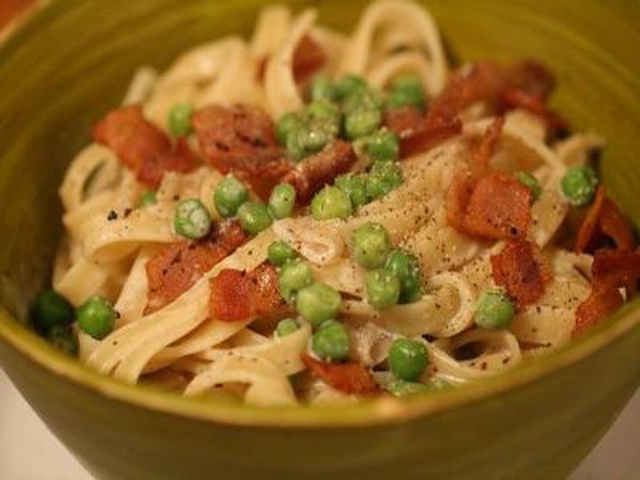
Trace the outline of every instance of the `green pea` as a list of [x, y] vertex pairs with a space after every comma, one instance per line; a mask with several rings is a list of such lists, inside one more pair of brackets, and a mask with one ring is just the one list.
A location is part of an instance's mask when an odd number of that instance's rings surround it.
[[318, 121], [326, 121], [336, 129], [336, 134], [341, 122], [342, 115], [338, 106], [326, 100], [316, 100], [309, 104], [307, 108], [307, 113], [311, 119]]
[[312, 336], [311, 347], [312, 352], [320, 359], [326, 361], [340, 361], [345, 360], [349, 357], [350, 347], [350, 341], [349, 334], [345, 326], [336, 320], [328, 320], [324, 322]]
[[381, 224], [369, 222], [361, 226], [352, 233], [351, 240], [351, 247], [354, 253], [355, 258], [358, 264], [366, 268], [371, 269], [382, 267], [385, 263], [391, 247], [390, 237], [386, 229]]
[[450, 383], [438, 378], [436, 378], [428, 383], [408, 382], [401, 380], [397, 380], [387, 385], [386, 389], [395, 396], [400, 397], [432, 393], [453, 388]]
[[46, 290], [38, 295], [35, 300], [32, 311], [32, 320], [35, 328], [42, 333], [46, 333], [54, 327], [59, 325], [66, 326], [74, 322], [75, 315], [74, 308], [66, 299], [54, 290]]
[[280, 321], [279, 322], [276, 327], [276, 335], [281, 338], [296, 332], [300, 328], [298, 324], [293, 318], [287, 318]]
[[47, 339], [53, 346], [66, 353], [73, 356], [77, 356], [78, 350], [78, 340], [72, 328], [67, 325], [56, 325], [51, 328], [47, 334]]
[[594, 197], [598, 180], [594, 170], [586, 166], [573, 166], [567, 170], [561, 181], [561, 186], [564, 194], [572, 205], [577, 206], [584, 206], [590, 204]]
[[232, 175], [228, 175], [223, 180], [218, 183], [214, 192], [214, 203], [217, 211], [224, 217], [233, 217], [237, 212], [240, 206], [246, 202], [248, 198], [248, 190], [242, 182]]
[[337, 132], [337, 127], [329, 120], [311, 121], [304, 131], [304, 136], [301, 140], [305, 150], [305, 154], [310, 154], [319, 152], [336, 138]]
[[291, 112], [281, 116], [276, 125], [276, 134], [279, 144], [285, 146], [288, 144], [288, 139], [291, 133], [299, 129], [304, 123], [302, 116], [299, 113]]
[[317, 326], [325, 321], [335, 317], [339, 312], [342, 305], [342, 300], [340, 294], [329, 285], [322, 283], [313, 283], [313, 284], [299, 291], [296, 300], [296, 310], [313, 325]]
[[366, 186], [365, 175], [358, 175], [351, 173], [337, 176], [333, 184], [348, 195], [354, 208], [355, 207], [361, 206], [367, 203]]
[[254, 202], [245, 202], [238, 210], [238, 218], [243, 228], [248, 232], [252, 234], [257, 234], [270, 227], [273, 221], [266, 206], [260, 203]]
[[391, 252], [386, 264], [385, 269], [398, 277], [401, 287], [399, 302], [404, 304], [415, 302], [421, 298], [421, 291], [422, 283], [420, 262], [417, 257], [402, 250], [398, 249]]
[[311, 203], [311, 211], [312, 215], [315, 220], [323, 220], [335, 218], [346, 218], [352, 213], [353, 209], [350, 198], [345, 192], [338, 188], [333, 186], [325, 186], [322, 190], [315, 195]]
[[347, 112], [345, 119], [345, 132], [348, 139], [353, 140], [372, 134], [379, 128], [382, 122], [382, 113], [380, 109], [375, 106], [368, 105], [364, 105]]
[[347, 75], [338, 82], [335, 87], [338, 98], [342, 100], [348, 99], [348, 98], [361, 93], [367, 90], [368, 86], [365, 80], [359, 76], [351, 75]]
[[424, 344], [420, 342], [407, 339], [399, 339], [394, 341], [389, 350], [388, 360], [390, 369], [396, 378], [410, 382], [415, 382], [422, 376], [429, 362], [428, 352]]
[[407, 75], [398, 77], [392, 82], [391, 89], [387, 102], [388, 107], [394, 108], [407, 106], [411, 106], [424, 109], [426, 105], [426, 98], [421, 79], [416, 76]]
[[312, 284], [313, 281], [311, 268], [307, 262], [297, 259], [285, 263], [280, 270], [279, 277], [279, 282], [280, 294], [285, 300], [289, 302], [293, 301], [297, 292], [306, 287]]
[[77, 310], [77, 319], [78, 327], [85, 333], [98, 340], [104, 339], [113, 329], [117, 313], [109, 303], [104, 299], [98, 296], [94, 296], [89, 299], [80, 306]]
[[366, 186], [366, 192], [369, 200], [375, 200], [383, 197], [398, 187], [403, 184], [402, 171], [396, 162], [375, 162], [372, 167], [367, 177]]
[[309, 135], [307, 125], [303, 124], [290, 131], [286, 139], [285, 147], [289, 156], [294, 162], [298, 162], [304, 159], [308, 154], [306, 147], [306, 143]]
[[170, 108], [168, 123], [168, 128], [171, 134], [175, 137], [180, 137], [188, 135], [192, 130], [191, 120], [194, 110], [193, 104], [189, 103], [176, 103]]
[[537, 201], [541, 194], [542, 189], [540, 184], [537, 178], [530, 174], [525, 172], [518, 172], [516, 175], [517, 180], [531, 191], [531, 195], [533, 202]]
[[482, 292], [477, 301], [474, 319], [476, 325], [481, 328], [487, 330], [501, 330], [505, 329], [510, 325], [514, 315], [514, 308], [513, 304], [507, 295], [502, 290], [493, 289]]
[[278, 266], [282, 266], [289, 261], [297, 258], [297, 254], [296, 250], [287, 243], [283, 241], [274, 241], [269, 245], [268, 250], [268, 259], [273, 265]]
[[157, 203], [157, 199], [156, 192], [152, 190], [146, 190], [141, 194], [139, 202], [141, 207], [144, 207], [153, 205]]
[[397, 397], [404, 397], [430, 393], [431, 390], [426, 384], [417, 382], [407, 382], [403, 380], [395, 380], [395, 381], [386, 386], [386, 390], [392, 394]]
[[317, 153], [334, 140], [338, 133], [338, 127], [333, 121], [325, 119], [316, 119], [304, 123], [290, 132], [287, 138], [286, 148], [289, 155], [296, 162], [300, 161], [313, 153]]
[[314, 101], [320, 100], [333, 101], [337, 99], [338, 93], [336, 87], [331, 80], [326, 77], [322, 76], [317, 76], [312, 79], [311, 88], [311, 99]]
[[289, 184], [283, 183], [276, 186], [272, 191], [269, 198], [268, 207], [270, 214], [276, 219], [282, 219], [291, 216], [295, 205], [297, 192], [293, 186]]
[[178, 203], [175, 208], [173, 224], [176, 233], [187, 238], [194, 239], [199, 239], [205, 237], [209, 232], [211, 228], [211, 220], [208, 211], [202, 202], [198, 199], [187, 199]]
[[401, 285], [397, 276], [383, 269], [366, 272], [365, 281], [365, 287], [368, 301], [370, 305], [379, 310], [385, 309], [393, 306], [397, 304], [400, 297]]
[[373, 161], [396, 161], [399, 156], [399, 138], [395, 133], [385, 128], [384, 128], [366, 139], [366, 152]]

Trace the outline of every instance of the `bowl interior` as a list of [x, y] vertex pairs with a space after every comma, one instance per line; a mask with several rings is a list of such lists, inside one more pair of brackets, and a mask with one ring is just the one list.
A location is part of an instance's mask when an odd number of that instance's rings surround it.
[[[24, 329], [11, 324], [11, 316], [24, 323], [31, 298], [48, 283], [51, 261], [61, 229], [57, 189], [69, 160], [88, 141], [91, 126], [104, 112], [118, 104], [135, 69], [144, 63], [162, 69], [184, 48], [231, 33], [249, 33], [262, 1], [139, 0], [135, 2], [115, 0], [108, 2], [51, 2], [39, 14], [0, 47], [0, 91], [8, 93], [0, 97], [0, 193], [5, 206], [0, 221], [0, 234], [4, 244], [0, 252], [0, 301], [10, 314], [0, 317], [0, 326], [18, 337], [24, 350], [40, 349], [43, 361], [54, 362], [64, 371], [81, 368], [63, 359]], [[453, 56], [462, 60], [485, 58], [514, 59], [532, 56], [550, 65], [559, 78], [559, 87], [552, 103], [567, 116], [578, 130], [596, 130], [611, 141], [601, 160], [601, 173], [612, 194], [636, 225], [640, 225], [640, 199], [633, 190], [640, 182], [640, 162], [635, 161], [640, 149], [640, 95], [636, 86], [640, 71], [634, 49], [640, 42], [640, 29], [629, 18], [640, 19], [639, 3], [595, 1], [576, 10], [573, 0], [502, 2], [488, 0], [424, 1], [434, 14]], [[319, 8], [321, 22], [348, 31], [366, 2], [312, 1], [289, 1], [296, 10], [311, 4]], [[604, 30], [615, 33], [596, 36], [590, 33]]]

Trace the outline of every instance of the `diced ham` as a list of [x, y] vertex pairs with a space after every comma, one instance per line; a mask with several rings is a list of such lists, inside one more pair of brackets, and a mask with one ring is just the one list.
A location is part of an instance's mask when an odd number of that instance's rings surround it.
[[590, 327], [600, 322], [603, 318], [617, 310], [623, 303], [623, 298], [618, 289], [625, 288], [628, 297], [635, 293], [640, 273], [640, 253], [624, 250], [598, 250], [595, 254], [591, 271], [593, 277], [591, 294], [578, 308], [576, 315], [576, 322], [573, 333], [578, 334]]
[[135, 173], [138, 180], [152, 188], [157, 188], [161, 181], [165, 171], [188, 172], [194, 169], [198, 163], [198, 159], [184, 140], [178, 142], [174, 146], [168, 136], [160, 129], [144, 118], [141, 105], [121, 107], [108, 113], [93, 129], [93, 138], [97, 142], [105, 145], [115, 152], [121, 162]]
[[[465, 210], [461, 216], [462, 221], [458, 228], [462, 232], [487, 239], [498, 240], [526, 236], [531, 220], [531, 191], [525, 186], [512, 176], [503, 172], [491, 172], [478, 180], [474, 187]], [[453, 188], [461, 188], [456, 184]]]
[[197, 242], [189, 241], [180, 241], [169, 244], [155, 256], [148, 261], [146, 268], [148, 283], [148, 302], [144, 313], [149, 314], [169, 304], [196, 283], [205, 273], [247, 241], [249, 237], [237, 221], [224, 223], [219, 230], [215, 230], [206, 238]]
[[543, 265], [536, 245], [524, 239], [507, 240], [503, 249], [497, 254], [490, 258], [493, 279], [496, 284], [503, 287], [519, 307], [533, 304], [543, 296], [545, 289], [545, 284], [551, 277], [550, 270]]
[[309, 35], [304, 35], [296, 47], [293, 57], [293, 70], [295, 82], [299, 85], [306, 83], [319, 69], [323, 67], [327, 60], [327, 55], [318, 43]]
[[582, 253], [586, 251], [592, 251], [600, 242], [601, 237], [605, 236], [613, 240], [617, 249], [633, 250], [635, 246], [635, 242], [633, 230], [629, 222], [610, 199], [606, 196], [606, 187], [602, 186], [598, 187], [595, 198], [586, 215], [579, 229], [576, 239], [574, 250], [578, 253]]
[[255, 192], [263, 199], [267, 198], [271, 190], [292, 167], [284, 156], [284, 152], [277, 142], [274, 125], [270, 117], [260, 107], [237, 104], [230, 107], [224, 107], [220, 105], [211, 105], [194, 113], [193, 122], [195, 131], [201, 148], [211, 164], [224, 173], [232, 172], [251, 185]]
[[333, 179], [339, 175], [347, 172], [357, 160], [354, 150], [350, 143], [342, 140], [336, 140], [325, 148], [320, 152], [306, 159], [288, 173], [281, 181], [291, 184], [297, 190], [297, 199], [299, 203], [304, 204], [308, 202], [316, 193], [326, 185], [332, 183]]
[[270, 263], [263, 263], [249, 272], [233, 269], [224, 269], [210, 281], [210, 312], [211, 318], [226, 322], [242, 321], [270, 314], [283, 305], [284, 302], [279, 292], [277, 271]]
[[379, 388], [369, 371], [357, 362], [335, 363], [326, 363], [315, 359], [307, 354], [302, 354], [302, 360], [311, 372], [333, 388], [347, 394], [364, 395], [371, 395], [379, 393]]

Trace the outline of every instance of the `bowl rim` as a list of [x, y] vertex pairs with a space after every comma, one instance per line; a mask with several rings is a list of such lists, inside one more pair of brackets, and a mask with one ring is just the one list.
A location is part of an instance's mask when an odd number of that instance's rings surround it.
[[[341, 427], [371, 427], [403, 422], [451, 410], [488, 399], [499, 394], [517, 390], [577, 363], [613, 344], [618, 339], [640, 325], [640, 297], [626, 305], [590, 331], [560, 349], [526, 361], [514, 368], [490, 377], [472, 382], [456, 389], [439, 391], [428, 395], [401, 399], [388, 396], [349, 404], [314, 406], [297, 405], [292, 407], [258, 407], [234, 401], [201, 397], [188, 397], [147, 385], [128, 384], [98, 372], [57, 350], [9, 312], [4, 305], [0, 304], [0, 340], [33, 365], [94, 394], [137, 407], [187, 419], [226, 425], [278, 428], [303, 428], [323, 429]], [[51, 0], [35, 0], [34, 4], [26, 9], [0, 31], [0, 50], [14, 33], [35, 18], [47, 7], [58, 2]]]

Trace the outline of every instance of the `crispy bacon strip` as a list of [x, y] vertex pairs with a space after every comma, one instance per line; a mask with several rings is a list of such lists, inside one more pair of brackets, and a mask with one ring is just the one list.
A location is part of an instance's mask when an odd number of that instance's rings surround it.
[[623, 298], [618, 289], [625, 288], [628, 297], [635, 293], [640, 273], [640, 253], [623, 250], [598, 250], [595, 254], [591, 271], [593, 276], [592, 289], [590, 295], [578, 308], [576, 314], [576, 322], [573, 333], [575, 335], [600, 322], [603, 318], [617, 310], [623, 303]]
[[293, 70], [295, 82], [299, 85], [303, 84], [327, 62], [327, 55], [318, 43], [310, 35], [306, 35], [301, 38], [294, 52], [293, 59]]
[[233, 172], [251, 185], [255, 192], [263, 198], [268, 197], [272, 187], [292, 168], [284, 157], [284, 152], [277, 142], [274, 125], [268, 114], [258, 107], [241, 104], [237, 104], [230, 107], [211, 105], [194, 113], [193, 121], [194, 127], [201, 148], [211, 164], [224, 173]]
[[545, 282], [549, 281], [551, 277], [550, 269], [544, 267], [541, 261], [539, 252], [536, 245], [524, 239], [507, 240], [503, 250], [490, 258], [493, 279], [496, 284], [505, 288], [510, 297], [515, 301], [518, 306], [525, 306], [535, 303], [545, 292]]
[[593, 249], [599, 242], [599, 237], [605, 236], [612, 239], [617, 249], [633, 250], [635, 246], [635, 241], [632, 227], [629, 222], [610, 199], [606, 196], [606, 186], [599, 186], [594, 200], [581, 225], [576, 238], [574, 249], [578, 254]]
[[462, 122], [457, 118], [445, 118], [435, 117], [428, 121], [419, 109], [412, 107], [399, 107], [385, 110], [383, 124], [398, 135], [400, 139], [400, 157], [405, 158], [430, 149], [450, 138], [462, 132]]
[[[531, 191], [512, 176], [502, 172], [491, 172], [478, 180], [474, 187], [465, 210], [461, 216], [462, 222], [457, 228], [464, 233], [494, 240], [526, 236], [531, 220]], [[460, 214], [456, 212], [451, 214], [451, 218], [458, 219]], [[458, 184], [453, 188], [460, 188]]]
[[307, 354], [302, 354], [302, 360], [310, 371], [332, 387], [340, 391], [348, 394], [365, 395], [372, 395], [379, 392], [379, 388], [372, 376], [363, 366], [356, 362], [338, 363], [326, 363], [315, 359]]
[[278, 275], [275, 267], [268, 263], [263, 263], [249, 272], [233, 269], [224, 269], [210, 281], [210, 317], [221, 321], [230, 322], [249, 320], [254, 317], [271, 314], [284, 303], [279, 291], [278, 282]]
[[153, 124], [144, 118], [141, 105], [121, 107], [110, 112], [93, 128], [93, 138], [97, 142], [105, 145], [115, 152], [122, 163], [135, 172], [138, 180], [153, 188], [157, 188], [161, 181], [165, 171], [189, 172], [197, 166], [198, 162], [197, 158], [183, 139], [174, 146], [166, 134]]
[[220, 230], [216, 230], [208, 237], [198, 242], [186, 241], [180, 241], [169, 244], [155, 256], [149, 260], [146, 266], [149, 293], [147, 306], [144, 311], [145, 315], [153, 312], [169, 304], [192, 286], [208, 271], [249, 239], [248, 235], [237, 221], [224, 223]]
[[477, 146], [473, 149], [471, 158], [472, 168], [481, 171], [485, 171], [489, 166], [489, 162], [496, 150], [502, 131], [505, 122], [504, 117], [498, 117], [483, 133]]
[[331, 183], [335, 177], [348, 171], [357, 159], [353, 148], [349, 142], [337, 140], [326, 147], [320, 152], [308, 158], [287, 174], [282, 180], [282, 182], [291, 184], [296, 189], [298, 202], [302, 204], [306, 203], [324, 186]]
[[427, 117], [428, 120], [439, 119], [453, 119], [467, 107], [481, 100], [494, 109], [495, 113], [502, 114], [511, 108], [522, 108], [542, 117], [552, 131], [567, 128], [567, 123], [547, 107], [545, 103], [555, 84], [555, 80], [548, 70], [538, 63], [531, 61], [525, 61], [506, 68], [491, 62], [479, 62], [460, 70], [453, 75], [444, 91], [431, 103]]

